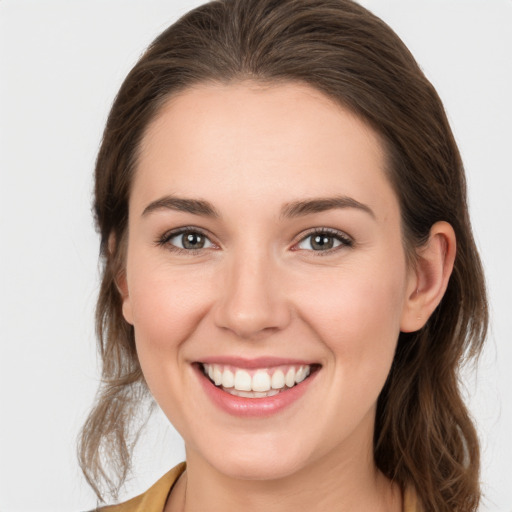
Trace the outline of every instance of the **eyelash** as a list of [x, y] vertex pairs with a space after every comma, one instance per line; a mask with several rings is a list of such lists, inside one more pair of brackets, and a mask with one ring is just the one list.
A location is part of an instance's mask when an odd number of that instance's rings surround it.
[[[315, 228], [304, 235], [301, 238], [295, 245], [297, 245], [302, 242], [313, 236], [318, 235], [327, 235], [328, 238], [332, 238], [341, 242], [339, 246], [328, 249], [322, 251], [308, 250], [310, 252], [315, 256], [319, 256], [320, 257], [329, 255], [341, 249], [346, 248], [352, 248], [354, 245], [354, 241], [349, 236], [342, 232], [331, 228]], [[300, 250], [299, 248], [294, 250]]]
[[[307, 250], [317, 256], [325, 256], [343, 248], [350, 248], [354, 246], [354, 242], [349, 236], [342, 232], [331, 228], [315, 228], [304, 235], [293, 245], [297, 245], [311, 237], [317, 235], [326, 235], [330, 238], [333, 238], [341, 242], [339, 246], [321, 251]], [[202, 230], [196, 227], [184, 227], [179, 229], [167, 232], [157, 239], [155, 243], [159, 246], [165, 247], [169, 250], [178, 254], [182, 254], [191, 256], [202, 252], [205, 248], [193, 249], [184, 249], [169, 243], [171, 239], [187, 233], [192, 234], [198, 234], [206, 238], [213, 244], [207, 234]], [[299, 249], [291, 249], [294, 250], [301, 250]]]
[[164, 247], [173, 252], [178, 254], [191, 255], [195, 255], [201, 252], [204, 248], [196, 249], [185, 249], [181, 248], [169, 243], [171, 239], [184, 234], [196, 234], [200, 235], [209, 240], [210, 239], [206, 233], [202, 230], [198, 228], [190, 226], [191, 227], [185, 227], [175, 230], [169, 231], [165, 233], [160, 237], [156, 241], [156, 245]]

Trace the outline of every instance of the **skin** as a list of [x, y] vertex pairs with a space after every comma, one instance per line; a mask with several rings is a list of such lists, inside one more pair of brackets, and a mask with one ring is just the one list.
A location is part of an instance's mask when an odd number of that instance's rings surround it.
[[[442, 298], [453, 262], [456, 242], [450, 225], [441, 222], [433, 226], [429, 242], [417, 252], [417, 266], [407, 266], [403, 244], [398, 200], [386, 176], [384, 150], [377, 134], [358, 118], [310, 87], [294, 84], [264, 86], [246, 82], [227, 85], [200, 85], [171, 98], [145, 133], [130, 199], [126, 266], [119, 280], [125, 319], [134, 326], [137, 351], [146, 380], [155, 399], [186, 442], [187, 468], [167, 502], [165, 511], [287, 511], [292, 510], [401, 511], [401, 492], [378, 471], [373, 461], [372, 444], [376, 402], [392, 363], [399, 332], [419, 329]], [[323, 365], [300, 401], [267, 418], [238, 418], [221, 410], [205, 395], [191, 364], [207, 357], [227, 355], [254, 358], [264, 356], [295, 357]], [[294, 217], [281, 217], [282, 208], [291, 202], [344, 195], [368, 207], [335, 208]], [[167, 195], [207, 201], [220, 213], [218, 217], [147, 206]], [[167, 232], [184, 226], [198, 228], [207, 235], [206, 245], [197, 252], [172, 250], [181, 242], [181, 235], [158, 243]], [[336, 241], [332, 250], [312, 250], [310, 233], [313, 228], [330, 228], [352, 242]]]

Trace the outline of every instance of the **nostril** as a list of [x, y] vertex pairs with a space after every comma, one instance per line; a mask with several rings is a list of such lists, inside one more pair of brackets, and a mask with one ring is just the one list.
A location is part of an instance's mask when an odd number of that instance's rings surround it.
[[249, 257], [243, 258], [242, 254], [239, 259], [239, 266], [224, 282], [220, 283], [218, 301], [214, 308], [214, 320], [218, 327], [232, 332], [242, 339], [249, 340], [267, 336], [286, 327], [290, 323], [291, 313], [289, 304], [278, 281], [271, 279], [271, 271], [266, 263], [248, 261]]

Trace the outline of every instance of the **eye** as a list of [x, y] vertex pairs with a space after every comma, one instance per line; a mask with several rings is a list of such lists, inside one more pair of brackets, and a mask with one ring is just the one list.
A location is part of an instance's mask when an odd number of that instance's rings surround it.
[[346, 247], [353, 247], [353, 241], [343, 233], [333, 229], [322, 228], [314, 231], [303, 238], [297, 245], [297, 249], [306, 250], [310, 250], [320, 252], [326, 252], [331, 250], [335, 250], [339, 247], [345, 246]]
[[214, 245], [206, 235], [200, 231], [193, 229], [180, 229], [182, 230], [170, 232], [165, 234], [157, 241], [158, 245], [164, 245], [168, 247], [172, 250], [178, 251], [191, 252], [203, 249], [214, 247]]

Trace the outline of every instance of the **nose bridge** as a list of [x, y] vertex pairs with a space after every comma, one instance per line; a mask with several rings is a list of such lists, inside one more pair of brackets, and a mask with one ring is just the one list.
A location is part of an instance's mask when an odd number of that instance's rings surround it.
[[279, 271], [279, 266], [275, 256], [269, 248], [248, 244], [235, 250], [226, 258], [216, 313], [216, 320], [219, 327], [229, 329], [242, 338], [251, 338], [260, 335], [264, 332], [276, 331], [286, 326], [290, 319], [290, 311], [280, 283], [282, 276]]

